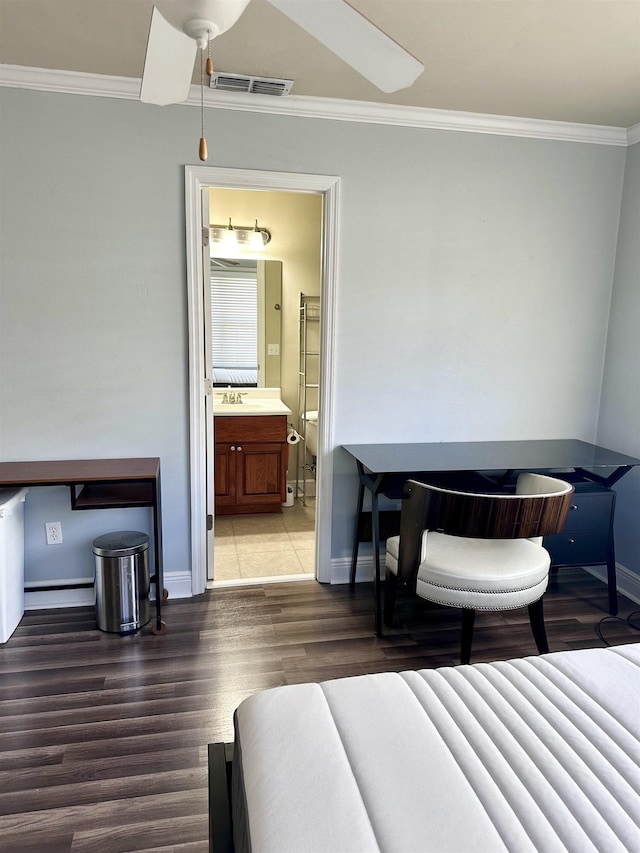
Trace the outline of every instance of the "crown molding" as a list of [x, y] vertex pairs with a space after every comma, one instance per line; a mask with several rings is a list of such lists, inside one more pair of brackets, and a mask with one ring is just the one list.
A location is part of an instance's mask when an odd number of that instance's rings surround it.
[[[640, 123], [628, 129], [616, 127], [465, 112], [303, 96], [277, 97], [219, 91], [206, 89], [204, 100], [204, 108], [231, 110], [289, 116], [452, 131], [618, 146], [628, 146], [640, 140]], [[45, 69], [4, 64], [0, 66], [0, 86], [70, 94], [134, 100], [139, 98], [140, 80], [132, 78]], [[200, 107], [200, 89], [192, 85], [189, 97], [184, 104]]]
[[631, 146], [639, 142], [640, 142], [640, 123], [634, 125], [627, 129], [627, 145]]
[[140, 91], [140, 80], [135, 78], [91, 74], [82, 72], [74, 72], [4, 64], [0, 64], [0, 86], [60, 93], [138, 100]]

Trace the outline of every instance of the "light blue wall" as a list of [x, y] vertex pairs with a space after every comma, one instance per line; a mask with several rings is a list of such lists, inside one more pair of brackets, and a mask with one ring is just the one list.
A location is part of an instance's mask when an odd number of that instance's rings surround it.
[[[626, 161], [618, 243], [607, 345], [606, 358], [598, 431], [598, 443], [640, 458], [640, 143], [628, 148]], [[640, 467], [625, 475], [616, 487], [617, 499], [615, 536], [617, 562], [640, 575]]]
[[[341, 198], [334, 401], [334, 444], [365, 441], [596, 437], [625, 157], [624, 148], [213, 110], [206, 117], [211, 165], [341, 176]], [[185, 105], [160, 108], [128, 101], [5, 89], [0, 90], [2, 109], [2, 335], [0, 453], [2, 459], [143, 455], [162, 457], [166, 572], [189, 571], [188, 385], [183, 178], [185, 163], [197, 163], [198, 111]], [[114, 510], [86, 514], [76, 536], [63, 491], [53, 504], [29, 514], [26, 577], [89, 576], [91, 537], [115, 526]], [[336, 449], [332, 530], [331, 556], [342, 559], [350, 553], [356, 483], [353, 469], [340, 449]], [[44, 520], [62, 520], [67, 536], [59, 551], [44, 545]]]

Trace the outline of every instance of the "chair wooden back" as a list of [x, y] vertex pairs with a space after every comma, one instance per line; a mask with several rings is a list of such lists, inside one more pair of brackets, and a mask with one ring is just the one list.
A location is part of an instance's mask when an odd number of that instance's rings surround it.
[[406, 481], [403, 491], [400, 531], [400, 546], [397, 577], [405, 583], [415, 582], [420, 560], [422, 534], [424, 530], [433, 530], [450, 535], [470, 538], [499, 539], [528, 538], [555, 534], [563, 529], [570, 509], [574, 487], [557, 478], [541, 477], [547, 490], [541, 494], [481, 494], [451, 490], [412, 480]]

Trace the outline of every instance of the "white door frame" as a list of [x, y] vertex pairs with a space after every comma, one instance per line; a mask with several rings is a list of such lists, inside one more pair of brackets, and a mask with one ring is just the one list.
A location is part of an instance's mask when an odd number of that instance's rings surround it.
[[234, 189], [318, 193], [323, 195], [323, 229], [321, 251], [321, 308], [320, 379], [317, 494], [316, 577], [321, 582], [331, 582], [331, 537], [333, 465], [333, 397], [334, 353], [333, 349], [337, 280], [338, 219], [340, 178], [332, 176], [260, 171], [186, 165], [185, 171], [186, 236], [188, 305], [190, 422], [190, 469], [192, 594], [197, 595], [205, 591], [207, 574], [207, 470], [205, 396], [212, 391], [206, 387], [205, 376], [204, 313], [201, 194], [204, 189], [212, 187]]

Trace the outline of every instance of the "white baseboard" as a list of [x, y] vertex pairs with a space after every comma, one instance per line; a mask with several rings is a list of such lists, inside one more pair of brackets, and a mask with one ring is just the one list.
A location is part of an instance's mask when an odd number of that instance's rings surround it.
[[164, 577], [164, 586], [168, 591], [170, 599], [182, 599], [192, 597], [192, 577], [190, 571], [185, 570], [174, 572], [165, 572]]
[[[65, 580], [61, 581], [53, 580], [28, 583], [25, 590], [25, 610], [36, 610], [95, 605], [95, 592], [93, 587], [77, 588], [69, 585], [76, 583], [86, 583], [88, 579], [78, 579], [74, 581]], [[165, 573], [164, 584], [168, 591], [170, 599], [183, 599], [192, 597], [191, 573], [187, 571]], [[640, 605], [640, 575], [617, 563], [618, 592]], [[331, 584], [345, 584], [349, 582], [351, 563], [351, 557], [331, 559]], [[372, 581], [373, 576], [373, 558], [369, 556], [358, 559], [356, 582]], [[606, 584], [606, 567], [590, 567], [585, 570]], [[70, 586], [53, 590], [38, 588], [38, 586]], [[384, 558], [381, 556], [381, 575], [384, 576]], [[290, 579], [283, 577], [276, 579], [281, 582]], [[236, 581], [228, 585], [238, 585]]]
[[[95, 590], [93, 586], [77, 588], [77, 584], [89, 582], [90, 578], [65, 580], [51, 579], [46, 581], [30, 582], [25, 583], [25, 611], [32, 610], [41, 610], [70, 607], [91, 606], [95, 605]], [[164, 585], [169, 594], [169, 598], [178, 599], [192, 597], [192, 584], [191, 573], [187, 571], [165, 572], [164, 579]], [[56, 589], [39, 588], [52, 586], [61, 587]]]
[[[640, 575], [616, 562], [618, 592], [636, 603], [640, 604]], [[331, 559], [331, 584], [348, 584], [350, 577], [351, 557]], [[357, 565], [356, 582], [370, 582], [373, 578], [373, 556], [359, 558]], [[584, 569], [606, 585], [607, 582], [606, 566], [585, 567]], [[385, 574], [384, 563], [384, 549], [381, 553], [381, 576], [383, 579]]]
[[[350, 574], [352, 561], [351, 557], [344, 557], [331, 559], [331, 584], [342, 584], [350, 582]], [[373, 556], [361, 557], [357, 561], [356, 582], [369, 582], [373, 580]], [[381, 563], [380, 574], [383, 579], [385, 574], [384, 563], [384, 550], [381, 553]]]
[[[620, 564], [616, 562], [617, 584], [618, 593], [624, 595], [635, 603], [640, 604], [640, 575], [632, 571]], [[607, 582], [607, 576], [606, 567], [602, 566], [585, 567], [585, 570], [606, 584]]]
[[[53, 590], [47, 589], [29, 588], [25, 588], [25, 611], [34, 610], [42, 610], [71, 607], [90, 606], [95, 605], [95, 590], [93, 586], [80, 588], [62, 588]], [[65, 581], [49, 581], [46, 585], [57, 584], [64, 585]]]

